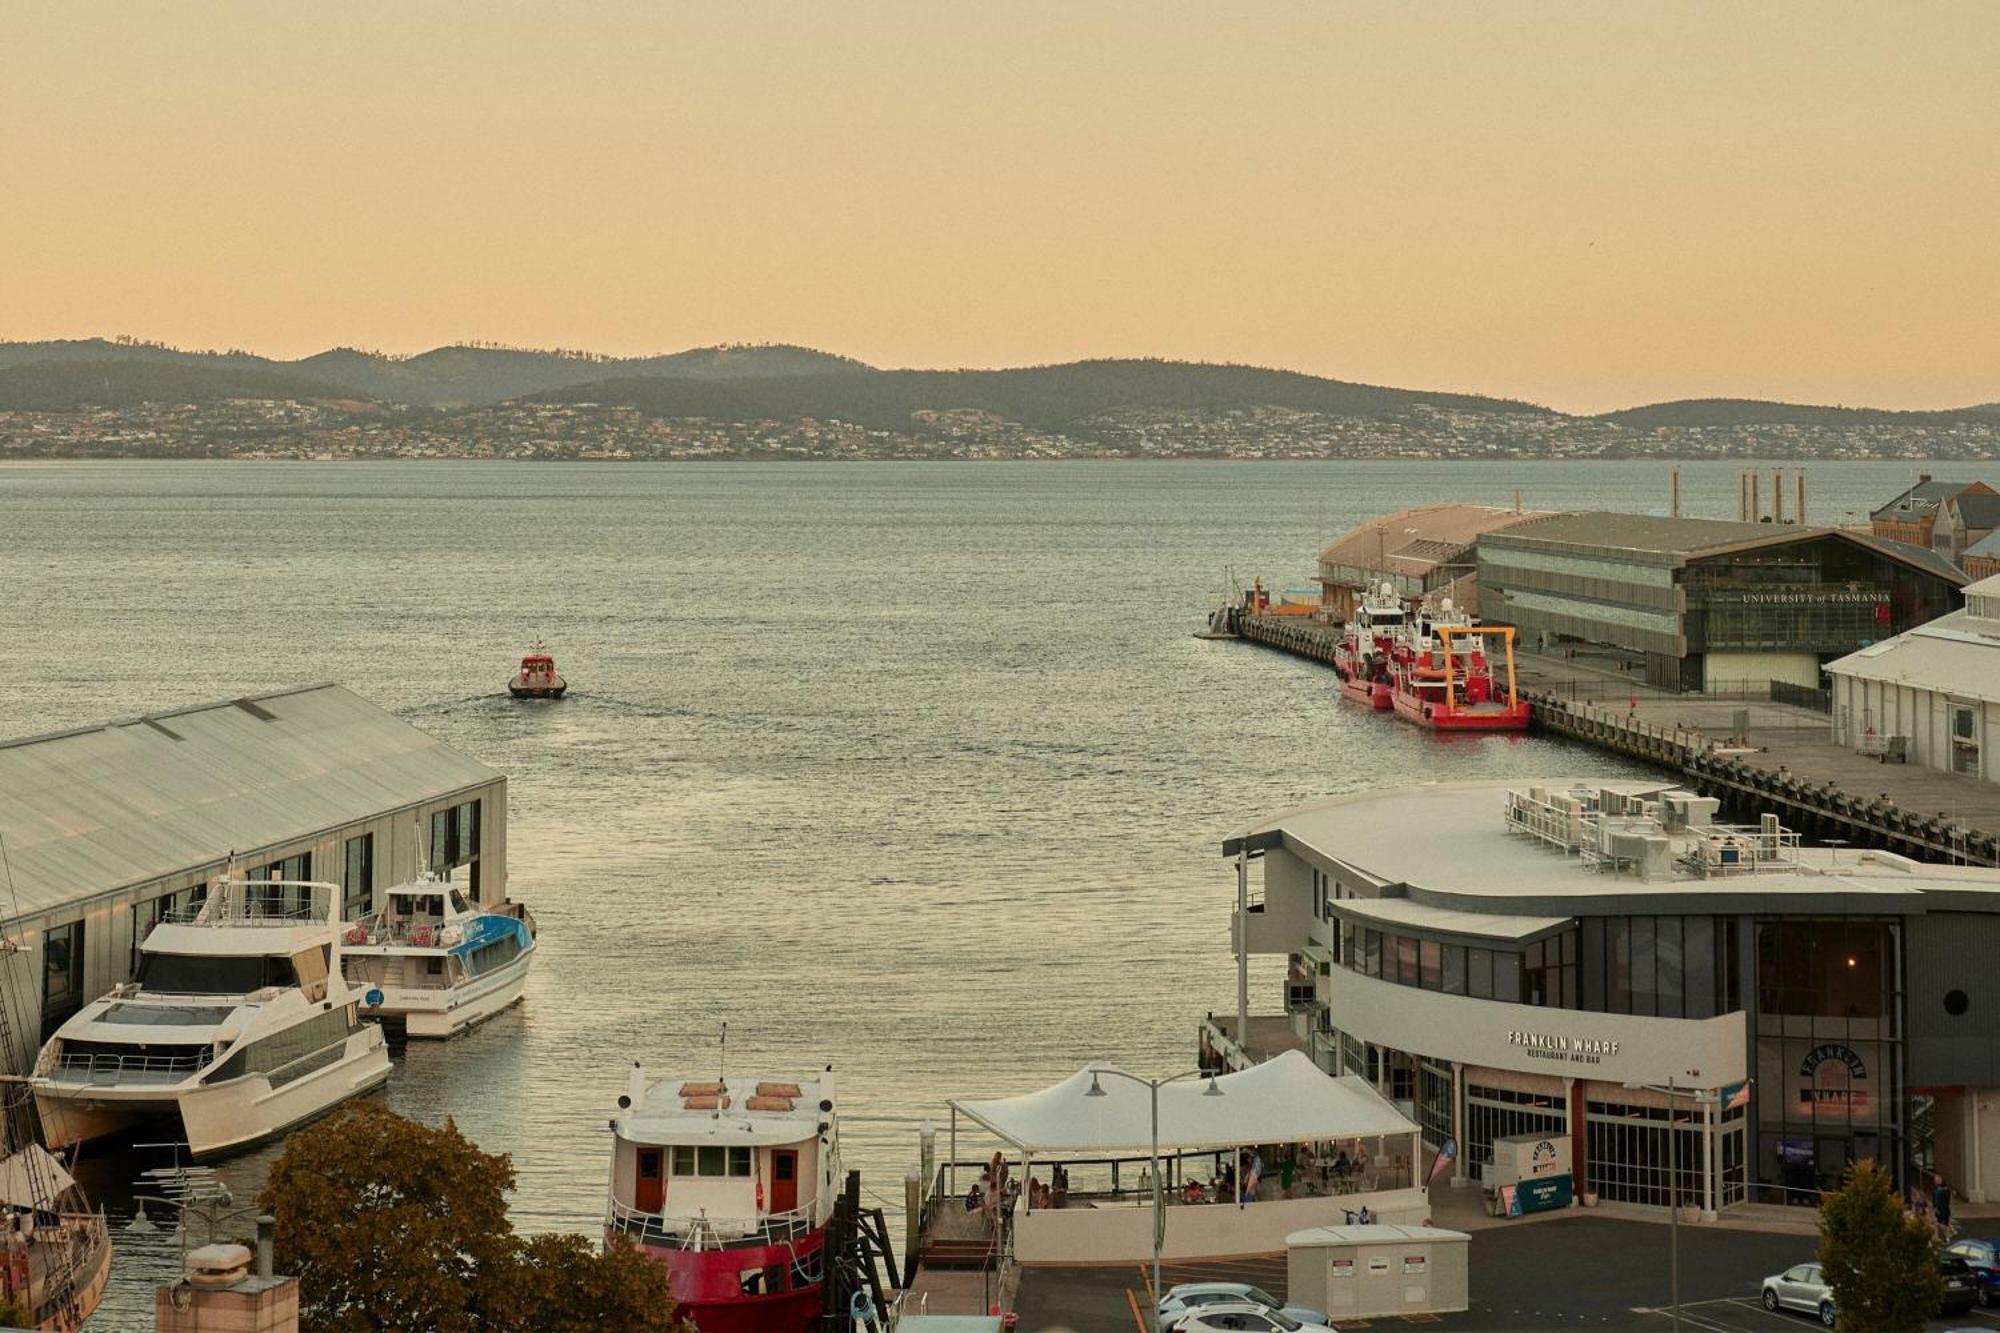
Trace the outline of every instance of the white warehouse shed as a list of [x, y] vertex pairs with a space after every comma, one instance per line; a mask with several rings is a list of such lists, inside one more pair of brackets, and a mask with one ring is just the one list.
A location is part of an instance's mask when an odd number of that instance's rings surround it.
[[377, 893], [428, 868], [444, 873], [484, 904], [506, 900], [506, 777], [341, 687], [329, 684], [178, 710], [0, 744], [0, 930], [19, 951], [7, 960], [11, 997], [27, 999], [27, 1013], [13, 1013], [16, 1042], [26, 1046], [133, 973], [139, 940], [168, 912], [198, 903], [223, 873], [330, 881], [341, 885], [345, 920], [373, 909]]
[[1910, 761], [1937, 770], [2000, 778], [2000, 575], [1971, 584], [1964, 589], [1966, 607], [1834, 661], [1825, 668], [1831, 684], [1834, 742], [1863, 752], [1901, 747]]

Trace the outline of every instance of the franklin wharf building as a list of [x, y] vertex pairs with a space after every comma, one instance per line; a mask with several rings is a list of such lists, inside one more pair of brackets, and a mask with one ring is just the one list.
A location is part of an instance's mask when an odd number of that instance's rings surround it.
[[[1569, 1137], [1577, 1195], [1664, 1207], [1675, 1170], [1680, 1201], [1709, 1215], [1746, 1201], [1811, 1204], [1854, 1160], [1879, 1159], [1906, 1185], [1926, 1185], [1934, 1171], [1970, 1201], [2000, 1194], [2000, 872], [1849, 848], [1806, 848], [1771, 815], [1748, 827], [1718, 823], [1716, 802], [1675, 788], [1627, 781], [1525, 786], [1487, 782], [1370, 791], [1289, 810], [1223, 845], [1237, 866], [1238, 1018], [1203, 1025], [1208, 1056], [1237, 1067], [1284, 1048], [1302, 1049], [1327, 1071], [1363, 1074], [1422, 1127], [1427, 1157], [1449, 1138], [1459, 1143], [1458, 1179], [1491, 1177], [1495, 1141], [1525, 1134]], [[1284, 1017], [1248, 1015], [1250, 955], [1287, 958]]]

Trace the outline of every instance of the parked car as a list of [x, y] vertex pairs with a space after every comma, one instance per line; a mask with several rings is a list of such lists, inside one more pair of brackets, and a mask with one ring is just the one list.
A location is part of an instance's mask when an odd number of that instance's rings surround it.
[[1247, 1283], [1224, 1281], [1181, 1283], [1169, 1289], [1159, 1302], [1159, 1314], [1164, 1320], [1194, 1308], [1223, 1302], [1256, 1304], [1265, 1308], [1279, 1310], [1300, 1323], [1326, 1325], [1332, 1321], [1326, 1312], [1310, 1307], [1287, 1304], [1257, 1287]]
[[1799, 1265], [1764, 1280], [1760, 1299], [1767, 1311], [1794, 1310], [1816, 1315], [1825, 1327], [1834, 1328], [1837, 1315], [1832, 1290], [1824, 1280], [1821, 1267], [1817, 1262]]
[[2000, 1303], [2000, 1239], [1968, 1239], [1955, 1242], [1946, 1248], [1946, 1253], [1963, 1259], [1971, 1270], [1974, 1279], [1978, 1304], [1990, 1307]]
[[1331, 1325], [1323, 1323], [1307, 1323], [1293, 1319], [1282, 1311], [1255, 1302], [1239, 1301], [1201, 1305], [1186, 1311], [1165, 1325], [1175, 1333], [1339, 1333]]
[[1948, 1252], [1939, 1255], [1937, 1261], [1944, 1288], [1939, 1310], [1940, 1314], [1959, 1314], [1971, 1309], [1978, 1297], [1979, 1286], [1969, 1262], [1962, 1256]]

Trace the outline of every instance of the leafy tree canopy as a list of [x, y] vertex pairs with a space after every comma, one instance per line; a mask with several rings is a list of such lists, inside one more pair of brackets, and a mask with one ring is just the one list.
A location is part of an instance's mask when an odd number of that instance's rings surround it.
[[1862, 1160], [1849, 1169], [1841, 1187], [1823, 1200], [1818, 1219], [1820, 1234], [1819, 1257], [1825, 1278], [1833, 1289], [1840, 1328], [1851, 1333], [1920, 1333], [1941, 1303], [1943, 1290], [1930, 1227], [1903, 1207], [1888, 1173], [1873, 1160]]
[[626, 1245], [602, 1253], [578, 1236], [516, 1237], [504, 1198], [516, 1180], [509, 1157], [482, 1152], [449, 1121], [435, 1129], [395, 1114], [379, 1103], [363, 1100], [290, 1137], [258, 1201], [276, 1220], [275, 1243], [279, 1270], [299, 1277], [302, 1333], [552, 1333], [601, 1328], [687, 1333], [670, 1299], [664, 1270]]

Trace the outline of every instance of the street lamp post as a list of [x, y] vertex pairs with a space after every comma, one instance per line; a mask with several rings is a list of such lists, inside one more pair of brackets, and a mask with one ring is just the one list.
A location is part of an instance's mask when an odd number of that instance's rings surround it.
[[[1673, 1333], [1681, 1333], [1681, 1307], [1679, 1295], [1679, 1254], [1678, 1235], [1681, 1211], [1678, 1199], [1678, 1128], [1674, 1117], [1680, 1092], [1674, 1077], [1670, 1075], [1664, 1087], [1642, 1083], [1628, 1082], [1624, 1084], [1625, 1089], [1663, 1093], [1667, 1100], [1668, 1168], [1669, 1172], [1668, 1191], [1670, 1214], [1670, 1310]], [[1702, 1093], [1696, 1090], [1695, 1105], [1706, 1105]]]
[[1207, 1076], [1209, 1085], [1202, 1095], [1213, 1097], [1225, 1095], [1216, 1083], [1214, 1075], [1198, 1068], [1162, 1079], [1148, 1079], [1113, 1068], [1092, 1070], [1092, 1083], [1085, 1096], [1096, 1097], [1109, 1095], [1101, 1088], [1100, 1075], [1107, 1073], [1146, 1086], [1150, 1091], [1151, 1121], [1150, 1165], [1153, 1198], [1152, 1323], [1156, 1331], [1164, 1326], [1159, 1311], [1159, 1302], [1162, 1296], [1161, 1261], [1164, 1238], [1164, 1194], [1159, 1153], [1159, 1092], [1162, 1087], [1186, 1078]]

